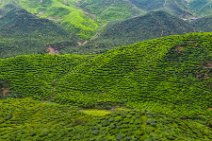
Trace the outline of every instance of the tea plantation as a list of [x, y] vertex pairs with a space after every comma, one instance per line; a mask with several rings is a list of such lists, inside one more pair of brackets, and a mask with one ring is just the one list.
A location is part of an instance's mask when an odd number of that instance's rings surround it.
[[212, 69], [212, 33], [191, 33], [189, 34], [169, 36], [161, 38], [142, 42], [112, 50], [100, 55], [31, 55], [19, 56], [0, 60], [0, 87], [10, 89], [6, 96], [0, 93], [1, 97], [0, 104], [0, 140], [7, 141], [52, 140], [109, 141], [156, 141], [174, 140], [185, 141], [208, 141], [212, 140]]

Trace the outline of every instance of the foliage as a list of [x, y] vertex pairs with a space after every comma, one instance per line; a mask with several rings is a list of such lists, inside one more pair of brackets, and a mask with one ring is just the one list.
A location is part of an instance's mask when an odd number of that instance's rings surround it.
[[[212, 30], [211, 28], [212, 22], [210, 17], [201, 18], [190, 22], [191, 21], [185, 21], [175, 16], [174, 16], [162, 11], [155, 11], [157, 12], [152, 12], [145, 15], [146, 16], [141, 16], [129, 19], [122, 21], [112, 23], [107, 25], [101, 33], [94, 39], [82, 47], [88, 52], [93, 52], [100, 53], [115, 47], [117, 46], [130, 44], [141, 41], [154, 38], [170, 35], [181, 34], [192, 32], [211, 32]], [[80, 50], [81, 53], [85, 50]]]
[[192, 23], [194, 27], [194, 29], [195, 27], [197, 31], [206, 32], [211, 32], [212, 30], [212, 25], [211, 27], [212, 23], [212, 16], [208, 17], [204, 17], [193, 21]]
[[29, 98], [25, 99], [10, 99], [0, 100], [0, 140], [10, 141], [17, 140], [21, 140], [25, 141], [32, 140], [41, 140], [45, 141], [52, 140], [78, 140], [83, 141], [96, 140], [100, 141], [109, 140], [115, 141], [116, 140], [133, 140], [131, 141], [141, 140], [194, 140], [198, 139], [208, 141], [212, 139], [211, 130], [207, 127], [209, 117], [212, 116], [210, 112], [199, 113], [197, 110], [195, 114], [191, 114], [187, 117], [179, 116], [178, 117], [162, 113], [149, 111], [147, 112], [140, 110], [124, 110], [120, 111], [118, 110], [110, 111], [110, 115], [97, 115], [84, 114], [79, 108], [71, 106], [63, 105], [47, 102], [40, 102]]
[[193, 12], [197, 15], [201, 16], [205, 15], [203, 16], [211, 16], [211, 9], [212, 1], [208, 0], [193, 0], [189, 3], [189, 7], [191, 10]]
[[[77, 45], [78, 37], [72, 35], [66, 31], [58, 25], [46, 19], [42, 19], [35, 16], [28, 12], [13, 5], [6, 5], [8, 6], [4, 9], [9, 9], [9, 10], [0, 20], [0, 38], [1, 36], [0, 45], [0, 57], [6, 57], [15, 56], [21, 54], [47, 53], [47, 49], [50, 44], [52, 45], [61, 52], [67, 48], [57, 43], [68, 41], [69, 48], [75, 48]], [[53, 45], [56, 44], [57, 46]]]
[[98, 27], [98, 23], [88, 16], [80, 9], [71, 1], [66, 1], [69, 3], [64, 3], [64, 1], [56, 0], [49, 0], [45, 1], [33, 0], [30, 1], [26, 0], [20, 0], [16, 1], [3, 1], [2, 0], [3, 4], [10, 2], [12, 2], [16, 5], [19, 5], [20, 7], [25, 9], [31, 13], [43, 18], [47, 18], [58, 23], [63, 26], [66, 30], [70, 31], [70, 32], [78, 34], [81, 38], [86, 39], [92, 36], [96, 31]]
[[83, 3], [79, 6], [83, 9], [84, 9], [92, 14], [94, 14], [96, 19], [101, 22], [104, 21], [112, 21], [117, 20], [124, 19], [138, 15], [145, 13], [140, 9], [139, 9], [129, 1], [119, 0], [80, 0], [79, 3]]
[[32, 55], [20, 56], [0, 60], [0, 73], [1, 87], [5, 87], [1, 83], [10, 83], [10, 94], [8, 98], [4, 97], [0, 101], [0, 140], [91, 140], [200, 140], [208, 141], [212, 139], [211, 126], [211, 119], [212, 115], [211, 110], [212, 89], [211, 84], [212, 77], [210, 65], [212, 60], [211, 33], [190, 33], [190, 34], [170, 36], [143, 42], [112, 50], [100, 55], [89, 56], [81, 55]]

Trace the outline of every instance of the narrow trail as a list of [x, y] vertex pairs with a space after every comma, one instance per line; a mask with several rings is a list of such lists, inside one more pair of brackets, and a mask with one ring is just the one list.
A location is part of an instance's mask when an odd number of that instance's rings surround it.
[[102, 31], [106, 26], [108, 23], [104, 23], [103, 25], [99, 27], [98, 31], [96, 33], [89, 41], [93, 40], [97, 38], [98, 38]]

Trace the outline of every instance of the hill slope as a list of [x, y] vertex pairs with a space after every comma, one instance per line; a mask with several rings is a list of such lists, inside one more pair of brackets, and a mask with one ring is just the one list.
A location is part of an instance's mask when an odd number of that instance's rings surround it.
[[212, 17], [204, 17], [199, 19], [198, 19], [192, 22], [193, 25], [196, 30], [196, 31], [207, 32], [211, 32], [212, 30], [212, 25], [211, 27], [212, 23]]
[[141, 8], [141, 9], [145, 9], [147, 11], [153, 11], [162, 10], [172, 14], [176, 15], [180, 17], [190, 17], [192, 15], [186, 6], [187, 6], [187, 4], [185, 0], [150, 0], [152, 1], [144, 0], [129, 0], [137, 6]]
[[[69, 97], [71, 102], [77, 103], [75, 101], [81, 102], [85, 99], [91, 99], [91, 104], [97, 101], [101, 102], [102, 100], [109, 99], [116, 102], [125, 103], [139, 101], [152, 101], [160, 103], [164, 103], [169, 102], [177, 106], [191, 103], [203, 106], [210, 107], [212, 102], [207, 100], [211, 99], [212, 88], [211, 90], [211, 68], [206, 67], [211, 65], [211, 55], [212, 51], [211, 44], [211, 33], [206, 33], [204, 34], [188, 34], [181, 36], [175, 36], [165, 37], [160, 39], [148, 41], [132, 45], [127, 47], [109, 51], [104, 54], [94, 58], [86, 64], [79, 67], [72, 73], [62, 78], [59, 82], [58, 93], [62, 93], [56, 99], [62, 99], [66, 101]], [[64, 99], [65, 94], [68, 97]], [[69, 92], [65, 90], [69, 88]]]
[[[0, 100], [0, 128], [0, 139], [6, 141], [23, 139], [30, 140], [92, 140], [175, 140], [196, 140], [196, 139], [209, 141], [212, 139], [211, 126], [212, 89], [211, 84], [212, 76], [211, 71], [212, 49], [211, 43], [212, 33], [200, 33], [198, 34], [189, 34], [178, 36], [172, 36], [151, 40], [109, 51], [101, 55], [94, 56], [62, 55], [31, 55], [5, 59], [0, 59], [0, 83], [3, 88], [10, 88], [9, 99], [5, 99]], [[25, 99], [20, 97], [30, 97], [42, 101], [36, 101], [29, 98]], [[52, 103], [56, 102], [60, 104]]]
[[93, 14], [96, 17], [98, 21], [111, 21], [123, 19], [146, 13], [141, 9], [140, 9], [134, 5], [129, 1], [123, 0], [80, 0], [79, 3], [81, 3], [80, 7], [86, 11]]
[[50, 21], [47, 19], [41, 19], [37, 17], [22, 9], [18, 8], [14, 8], [3, 16], [4, 17], [0, 18], [0, 34], [3, 35], [22, 35], [24, 34], [30, 36], [30, 35], [51, 36], [55, 36], [68, 35], [68, 33], [63, 29], [54, 23]]
[[175, 34], [181, 34], [191, 32], [195, 31], [194, 30], [191, 24], [178, 18], [167, 13], [162, 11], [158, 11], [156, 12], [152, 12], [143, 16], [141, 16], [118, 22], [111, 24], [105, 27], [104, 31], [95, 39], [89, 44], [85, 45], [87, 46], [92, 47], [97, 47], [97, 50], [103, 50], [108, 49], [114, 46], [128, 44], [144, 40], [149, 39]]
[[42, 1], [34, 0], [29, 1], [27, 0], [19, 0], [15, 1], [11, 0], [4, 0], [0, 2], [0, 4], [4, 5], [10, 3], [17, 5], [31, 13], [36, 15], [42, 18], [47, 18], [58, 23], [64, 27], [67, 30], [78, 35], [82, 38], [85, 39], [90, 37], [95, 34], [96, 30], [97, 30], [98, 26], [97, 22], [90, 17], [84, 12], [75, 5], [76, 0], [74, 1], [67, 1], [67, 3], [63, 1], [55, 0]]
[[[79, 57], [74, 56], [69, 59], [64, 56], [48, 56], [44, 59], [40, 56], [25, 56], [8, 59], [3, 59], [0, 66], [1, 68], [1, 79], [11, 82], [13, 91], [25, 95], [30, 95], [34, 97], [42, 98], [49, 97], [52, 92], [52, 88], [55, 88], [55, 94], [51, 99], [60, 102], [74, 102], [75, 104], [79, 104], [83, 103], [83, 100], [87, 99], [87, 106], [102, 100], [110, 100], [120, 103], [127, 103], [129, 102], [146, 100], [157, 97], [161, 99], [166, 99], [165, 101], [158, 100], [159, 103], [172, 99], [172, 103], [179, 104], [189, 104], [188, 99], [198, 105], [211, 106], [209, 101], [205, 100], [210, 97], [209, 93], [211, 92], [211, 77], [210, 66], [209, 68], [211, 61], [211, 33], [203, 33], [199, 34], [188, 34], [180, 36], [175, 36], [165, 37], [160, 39], [152, 40], [136, 44], [116, 50], [112, 50], [83, 63]], [[52, 73], [43, 73], [47, 71], [54, 72], [60, 77], [58, 78]], [[76, 67], [70, 67], [71, 63], [78, 62]], [[175, 93], [179, 94], [177, 99]], [[202, 92], [202, 95], [197, 94]], [[45, 70], [39, 69], [37, 68], [42, 68]], [[60, 70], [62, 74], [60, 76]], [[74, 62], [71, 58], [75, 60]], [[61, 61], [64, 63], [59, 63]]]
[[212, 1], [210, 0], [191, 0], [188, 5], [192, 12], [196, 14], [198, 16], [202, 16], [200, 17], [205, 16], [211, 16], [212, 14]]
[[60, 26], [47, 19], [39, 18], [30, 13], [25, 10], [15, 6], [11, 4], [12, 5], [7, 5], [3, 8], [4, 10], [4, 14], [0, 19], [0, 38], [1, 36], [0, 45], [0, 57], [7, 57], [14, 56], [22, 54], [45, 53], [47, 49], [50, 44], [56, 44], [57, 42], [57, 46], [56, 48], [61, 52], [67, 49], [66, 46], [64, 46], [58, 43], [64, 42], [68, 43], [68, 48], [75, 48], [78, 44], [79, 38], [74, 35], [69, 33]]
[[[192, 17], [202, 17], [206, 16], [211, 15], [211, 0], [150, 0], [152, 1], [146, 0], [88, 0], [49, 0], [45, 1], [33, 0], [30, 1], [26, 0], [15, 0], [17, 1], [9, 0], [1, 0], [0, 5], [1, 6], [9, 3], [13, 3], [40, 17], [47, 18], [56, 22], [63, 26], [67, 30], [78, 35], [83, 39], [89, 39], [97, 33], [98, 28], [105, 24], [105, 22], [112, 21], [121, 20], [128, 18], [144, 14], [152, 11], [156, 11], [161, 10], [182, 18], [190, 19]], [[0, 11], [0, 16], [4, 13], [1, 9]]]
[[[21, 138], [28, 140], [50, 140], [54, 139], [75, 140], [170, 140], [204, 140], [208, 141], [212, 139], [211, 132], [211, 125], [212, 89], [211, 85], [212, 75], [211, 71], [212, 49], [211, 43], [212, 33], [200, 33], [198, 34], [187, 34], [179, 36], [171, 36], [147, 41], [109, 51], [101, 55], [93, 56], [63, 55], [44, 55], [22, 56], [0, 60], [0, 83], [3, 88], [10, 88], [9, 99], [5, 99], [0, 100], [1, 111], [0, 112], [0, 127], [4, 127], [0, 134], [0, 139], [5, 140], [17, 140]], [[41, 102], [30, 99], [20, 99], [20, 97], [30, 97], [43, 101]], [[12, 99], [12, 97], [19, 97], [18, 99]], [[44, 99], [51, 102], [43, 102]]]

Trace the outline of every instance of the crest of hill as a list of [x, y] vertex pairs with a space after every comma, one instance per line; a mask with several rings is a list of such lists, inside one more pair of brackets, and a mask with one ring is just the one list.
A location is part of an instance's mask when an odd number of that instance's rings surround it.
[[62, 28], [58, 25], [52, 22], [47, 19], [42, 19], [30, 13], [25, 10], [20, 8], [15, 7], [8, 12], [1, 18], [0, 19], [0, 34], [7, 35], [25, 35], [23, 34], [32, 35], [50, 36], [55, 35], [68, 35], [68, 33]]
[[196, 31], [203, 32], [211, 32], [212, 30], [212, 16], [208, 16], [210, 17], [206, 17], [200, 18], [198, 19], [193, 21], [192, 23], [194, 27], [196, 30]]
[[212, 8], [211, 10], [212, 5], [212, 1], [210, 0], [191, 0], [190, 2], [189, 0], [188, 6], [191, 12], [195, 14], [196, 16], [201, 17], [208, 16], [212, 16]]
[[[30, 13], [23, 9], [12, 4], [7, 4], [2, 9], [2, 16], [0, 19], [0, 38], [1, 36], [0, 45], [0, 57], [9, 57], [18, 55], [22, 54], [47, 53], [47, 49], [49, 45], [54, 45], [53, 47], [61, 52], [67, 52], [67, 48], [70, 48], [73, 50], [78, 46], [77, 42], [79, 41], [79, 37], [74, 35], [75, 34], [70, 33], [65, 30], [59, 25], [47, 19], [40, 18]], [[68, 44], [68, 47], [65, 45], [63, 44]]]
[[[192, 101], [198, 105], [203, 102], [209, 107], [211, 103], [207, 100], [211, 98], [211, 78], [212, 80], [210, 68], [207, 68], [205, 64], [210, 64], [212, 59], [211, 33], [206, 33], [196, 34], [190, 33], [190, 34], [170, 36], [143, 42], [118, 49], [109, 51], [92, 59], [84, 65], [77, 67], [78, 69], [71, 74], [69, 74], [62, 78], [58, 84], [58, 91], [61, 95], [56, 98], [58, 102], [61, 97], [65, 102], [64, 95], [70, 98], [70, 102], [73, 102], [73, 95], [77, 100], [75, 101], [82, 102], [87, 96], [92, 95], [89, 99], [94, 102], [99, 101], [102, 99], [110, 99], [114, 101], [122, 103], [140, 101], [149, 99], [151, 101], [162, 103], [171, 100], [170, 103], [174, 103], [177, 105], [186, 105]], [[66, 89], [70, 89], [69, 90], [65, 92]]]
[[[64, 140], [72, 140], [127, 140], [131, 139], [136, 140], [196, 140], [196, 139], [209, 141], [212, 139], [211, 134], [211, 119], [212, 115], [210, 110], [212, 95], [212, 74], [211, 70], [212, 64], [212, 33], [190, 33], [190, 34], [170, 36], [138, 43], [109, 51], [103, 54], [94, 56], [66, 55], [35, 55], [19, 56], [12, 58], [0, 59], [0, 84], [3, 82], [11, 82], [6, 86], [10, 87], [10, 97], [31, 97], [40, 101], [36, 101], [29, 98], [9, 98], [0, 100], [0, 132], [0, 140], [18, 140], [21, 138], [28, 140], [41, 140], [45, 141], [66, 139]], [[56, 104], [52, 102], [61, 103]]]
[[137, 37], [139, 38], [143, 36], [143, 39], [145, 39], [169, 35], [174, 34], [182, 34], [188, 32], [192, 32], [193, 30], [191, 26], [186, 22], [182, 20], [163, 11], [155, 11], [157, 12], [152, 12], [144, 16], [141, 16], [126, 20], [115, 24], [106, 28], [104, 34], [103, 32], [102, 36], [106, 36], [119, 37], [117, 36], [124, 37], [122, 36], [131, 37]]
[[169, 36], [158, 39], [151, 40], [109, 51], [101, 55], [94, 56], [93, 58], [82, 57], [78, 56], [74, 56], [70, 58], [66, 58], [66, 56], [31, 56], [19, 57], [8, 59], [2, 59], [0, 63], [0, 68], [1, 72], [0, 79], [11, 82], [11, 87], [14, 93], [18, 93], [24, 97], [30, 96], [36, 99], [46, 99], [60, 103], [72, 104], [83, 107], [108, 106], [115, 104], [120, 104], [129, 105], [138, 102], [153, 102], [161, 104], [176, 106], [190, 105], [192, 103], [194, 106], [207, 108], [211, 106], [211, 102], [207, 100], [211, 98], [211, 83], [212, 75], [210, 70], [212, 57], [211, 39], [212, 37], [211, 33], [202, 33], [194, 34], [190, 34]]
[[146, 0], [129, 0], [138, 7], [147, 11], [152, 11], [163, 10], [169, 13], [176, 15], [180, 17], [188, 17], [192, 16], [192, 14], [189, 10], [187, 6], [187, 4], [185, 0], [150, 0], [152, 1]]
[[46, 18], [59, 24], [65, 29], [70, 32], [78, 35], [82, 38], [85, 39], [89, 38], [93, 35], [94, 35], [98, 27], [98, 23], [93, 19], [89, 16], [89, 14], [85, 12], [76, 5], [76, 4], [78, 0], [69, 1], [53, 0], [15, 0], [17, 1], [9, 0], [1, 0], [0, 4], [4, 5], [5, 4], [12, 3], [15, 5], [17, 5], [31, 13], [41, 18]]
[[141, 16], [133, 18], [119, 22], [113, 23], [106, 26], [103, 32], [96, 39], [92, 40], [91, 40], [90, 44], [87, 44], [86, 47], [93, 47], [91, 46], [97, 47], [97, 50], [102, 50], [109, 49], [109, 47], [121, 45], [128, 44], [148, 39], [156, 38], [158, 37], [176, 34], [181, 34], [185, 33], [192, 32], [194, 31], [193, 26], [189, 23], [175, 16], [169, 14], [163, 11], [155, 11], [157, 12], [152, 12], [145, 15], [146, 16]]

